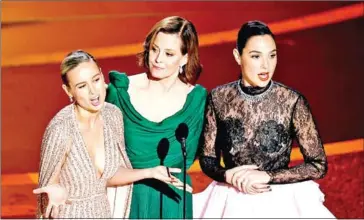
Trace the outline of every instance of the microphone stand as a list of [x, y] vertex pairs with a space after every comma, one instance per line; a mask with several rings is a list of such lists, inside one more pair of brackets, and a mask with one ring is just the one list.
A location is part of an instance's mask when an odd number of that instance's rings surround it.
[[188, 135], [188, 126], [184, 123], [180, 123], [182, 124], [179, 124], [175, 132], [176, 137], [179, 142], [181, 143], [181, 147], [182, 151], [184, 165], [183, 166], [183, 218], [186, 219], [186, 186], [187, 160], [186, 143], [186, 139]]
[[[167, 138], [162, 138], [158, 144], [157, 151], [158, 156], [160, 160], [160, 165], [163, 166], [164, 166], [164, 162], [169, 150], [169, 142]], [[163, 219], [163, 193], [164, 192], [160, 191], [160, 219]], [[167, 171], [169, 172], [168, 169], [167, 167]], [[167, 174], [169, 175], [169, 173]]]
[[[163, 194], [161, 190], [160, 195], [160, 219], [163, 219]], [[164, 164], [163, 160], [162, 159], [160, 165], [163, 166]]]
[[183, 160], [184, 164], [183, 171], [183, 219], [186, 219], [186, 172], [187, 174], [186, 167], [187, 167], [186, 162], [186, 155], [187, 157], [186, 148], [186, 138], [183, 137], [181, 141], [182, 147]]

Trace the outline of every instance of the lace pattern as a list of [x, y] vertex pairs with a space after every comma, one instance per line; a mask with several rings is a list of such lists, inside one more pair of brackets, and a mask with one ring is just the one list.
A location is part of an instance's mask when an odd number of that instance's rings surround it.
[[[210, 93], [207, 99], [202, 152], [200, 156], [200, 163], [203, 170], [206, 174], [217, 181], [224, 181], [223, 177], [225, 170], [242, 165], [255, 164], [271, 176], [271, 183], [290, 183], [313, 179], [321, 178], [327, 173], [327, 163], [325, 154], [318, 131], [307, 100], [299, 93], [279, 83], [272, 81], [259, 93], [241, 88], [241, 81], [236, 81], [216, 88]], [[294, 138], [298, 141], [300, 149], [304, 157], [304, 163], [295, 167], [289, 168], [291, 145]], [[221, 154], [226, 168], [220, 167], [219, 162]]]

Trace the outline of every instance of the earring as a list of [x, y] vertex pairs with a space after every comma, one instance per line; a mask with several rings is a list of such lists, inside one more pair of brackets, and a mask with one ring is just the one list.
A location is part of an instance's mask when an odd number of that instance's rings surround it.
[[73, 102], [73, 97], [71, 96], [69, 96], [70, 102]]
[[183, 73], [183, 69], [182, 66], [179, 66], [179, 74], [182, 74]]

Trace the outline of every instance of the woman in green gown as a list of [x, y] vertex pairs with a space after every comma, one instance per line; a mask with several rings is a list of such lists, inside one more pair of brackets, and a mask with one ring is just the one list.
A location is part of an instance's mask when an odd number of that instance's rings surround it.
[[[187, 169], [191, 166], [195, 158], [203, 123], [203, 119], [207, 90], [196, 83], [202, 69], [199, 59], [197, 33], [193, 24], [184, 18], [173, 16], [164, 19], [155, 24], [147, 36], [144, 45], [144, 51], [138, 54], [139, 64], [146, 69], [146, 73], [129, 76], [112, 70], [109, 74], [110, 81], [106, 101], [114, 104], [122, 110], [124, 117], [126, 151], [131, 162], [133, 168], [144, 168], [153, 167], [162, 163], [166, 166], [183, 169], [183, 157], [180, 144], [176, 137], [176, 130], [180, 123], [185, 123], [188, 128], [188, 135], [186, 140], [187, 158]], [[138, 219], [143, 218], [183, 218], [183, 190], [151, 179], [148, 179], [134, 183], [131, 208], [129, 217]], [[192, 193], [186, 192], [186, 218], [192, 218]], [[164, 159], [158, 152], [163, 146], [168, 152]], [[183, 181], [183, 172], [174, 176]], [[191, 179], [187, 174], [187, 184], [191, 185]]]

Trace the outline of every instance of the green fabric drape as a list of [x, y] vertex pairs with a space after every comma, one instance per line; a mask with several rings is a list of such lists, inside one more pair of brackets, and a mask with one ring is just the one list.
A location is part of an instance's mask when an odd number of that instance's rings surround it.
[[[120, 73], [116, 71], [109, 72], [110, 81], [107, 94], [106, 101], [116, 105], [122, 110], [124, 118], [125, 141], [127, 154], [132, 164], [133, 168], [147, 168], [157, 166], [161, 163], [157, 150], [159, 145], [162, 143], [169, 146], [168, 153], [164, 161], [164, 165], [170, 167], [183, 168], [183, 158], [180, 144], [176, 139], [175, 133], [176, 129], [180, 123], [185, 123], [188, 127], [189, 133], [186, 141], [187, 151], [187, 169], [191, 166], [194, 160], [198, 146], [203, 124], [203, 119], [207, 90], [200, 85], [196, 85], [188, 95], [185, 103], [182, 109], [173, 115], [158, 123], [150, 121], [137, 112], [130, 102], [130, 98], [127, 92], [129, 84], [129, 80], [125, 73]], [[183, 218], [183, 191], [159, 181], [149, 179], [135, 183], [133, 190], [130, 218]], [[187, 192], [186, 199], [186, 218], [192, 218], [192, 194]], [[173, 174], [183, 182], [183, 172], [180, 174]], [[190, 177], [188, 175], [187, 182], [191, 185]]]

